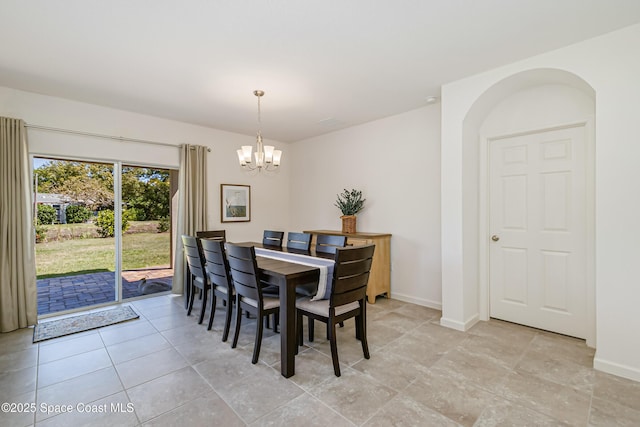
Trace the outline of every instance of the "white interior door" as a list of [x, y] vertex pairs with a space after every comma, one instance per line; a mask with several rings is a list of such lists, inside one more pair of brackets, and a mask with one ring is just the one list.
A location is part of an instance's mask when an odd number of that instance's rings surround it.
[[497, 318], [551, 331], [582, 338], [587, 336], [586, 195], [586, 153], [585, 128], [581, 126], [492, 140], [489, 146], [489, 191], [490, 235], [489, 268], [490, 316]]

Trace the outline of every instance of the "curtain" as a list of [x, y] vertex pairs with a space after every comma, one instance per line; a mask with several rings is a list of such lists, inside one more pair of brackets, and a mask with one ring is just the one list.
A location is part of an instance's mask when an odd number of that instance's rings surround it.
[[186, 272], [184, 254], [181, 236], [186, 235], [194, 236], [196, 231], [207, 230], [207, 147], [184, 144], [181, 148], [181, 154], [178, 184], [178, 203], [177, 226], [172, 293], [183, 294]]
[[0, 117], [0, 332], [7, 332], [37, 324], [37, 297], [35, 255], [35, 238], [33, 226], [32, 197], [32, 188], [29, 163], [26, 129], [24, 120]]

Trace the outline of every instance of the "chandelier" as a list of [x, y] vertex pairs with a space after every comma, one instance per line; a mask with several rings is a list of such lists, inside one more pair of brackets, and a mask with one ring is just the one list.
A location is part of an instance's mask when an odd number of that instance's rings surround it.
[[244, 146], [237, 150], [238, 158], [240, 166], [244, 169], [250, 171], [258, 170], [260, 173], [263, 169], [266, 171], [276, 171], [280, 165], [280, 161], [282, 153], [282, 150], [275, 150], [273, 146], [263, 145], [262, 137], [260, 129], [261, 125], [261, 119], [260, 98], [264, 95], [264, 91], [260, 90], [256, 90], [252, 93], [258, 98], [258, 127], [255, 152], [252, 157], [253, 146], [248, 145]]

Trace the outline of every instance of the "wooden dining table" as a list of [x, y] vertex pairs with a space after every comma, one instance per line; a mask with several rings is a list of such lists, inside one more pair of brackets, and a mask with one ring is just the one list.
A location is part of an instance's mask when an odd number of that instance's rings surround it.
[[[296, 286], [318, 281], [320, 273], [320, 268], [277, 259], [263, 257], [257, 254], [256, 259], [261, 275], [261, 279], [268, 283], [279, 286], [280, 309], [281, 365], [281, 374], [287, 378], [295, 375], [295, 356], [297, 348], [296, 319]], [[313, 250], [309, 252], [303, 252], [291, 249], [266, 246], [256, 242], [242, 242], [232, 244], [268, 249], [275, 251], [293, 253], [332, 259], [334, 255], [316, 254]]]

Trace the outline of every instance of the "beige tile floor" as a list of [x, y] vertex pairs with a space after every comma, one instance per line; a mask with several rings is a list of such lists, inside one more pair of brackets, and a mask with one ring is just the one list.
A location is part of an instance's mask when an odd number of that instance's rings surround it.
[[0, 335], [0, 402], [12, 403], [15, 410], [23, 407], [23, 413], [0, 412], [0, 426], [129, 426], [209, 426], [276, 425], [333, 426], [526, 426], [568, 425], [583, 426], [640, 426], [640, 384], [592, 370], [593, 350], [586, 347], [583, 341], [498, 321], [481, 322], [465, 334], [439, 326], [439, 311], [384, 298], [368, 306], [368, 333], [372, 359], [364, 360], [359, 342], [354, 339], [353, 320], [338, 332], [342, 378], [333, 376], [330, 352], [321, 324], [316, 323], [316, 342], [306, 344], [296, 359], [296, 375], [287, 380], [279, 374], [279, 335], [266, 331], [259, 364], [250, 364], [255, 320], [244, 321], [239, 346], [235, 349], [220, 341], [224, 309], [216, 317], [212, 332], [197, 324], [195, 314], [187, 318], [180, 297], [163, 296], [132, 302], [141, 319], [32, 345], [32, 329]]

